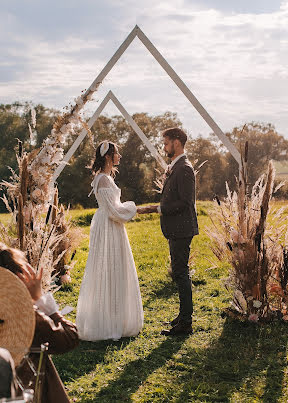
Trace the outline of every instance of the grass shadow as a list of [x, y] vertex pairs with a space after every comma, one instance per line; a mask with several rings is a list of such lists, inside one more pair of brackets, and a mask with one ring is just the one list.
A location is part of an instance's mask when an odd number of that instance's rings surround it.
[[135, 338], [123, 338], [118, 341], [107, 340], [105, 341], [93, 342], [81, 341], [78, 347], [64, 355], [57, 355], [53, 356], [53, 361], [63, 382], [68, 382], [76, 379], [86, 374], [88, 374], [95, 369], [96, 365], [102, 362], [106, 354], [108, 349], [121, 350], [125, 348]]
[[127, 365], [116, 380], [112, 381], [107, 387], [101, 389], [101, 391], [94, 397], [93, 401], [98, 402], [118, 402], [123, 401], [128, 402], [132, 402], [132, 395], [151, 374], [166, 363], [181, 347], [181, 346], [185, 341], [187, 337], [183, 336], [178, 338], [167, 338], [147, 356], [135, 360]]
[[144, 308], [155, 302], [155, 300], [163, 299], [167, 299], [169, 298], [173, 295], [177, 293], [177, 288], [176, 284], [167, 277], [167, 281], [163, 281], [160, 283], [161, 285], [160, 287], [156, 287], [150, 291], [149, 296], [145, 301], [143, 304]]
[[287, 365], [286, 355], [288, 326], [280, 322], [262, 325], [248, 324], [226, 319], [221, 336], [199, 355], [199, 351], [189, 354], [190, 373], [182, 381], [186, 386], [184, 391], [177, 398], [177, 402], [203, 401], [208, 402], [232, 402], [241, 401], [241, 393], [255, 401], [259, 399], [264, 402], [277, 402], [281, 396], [284, 373], [284, 369]]

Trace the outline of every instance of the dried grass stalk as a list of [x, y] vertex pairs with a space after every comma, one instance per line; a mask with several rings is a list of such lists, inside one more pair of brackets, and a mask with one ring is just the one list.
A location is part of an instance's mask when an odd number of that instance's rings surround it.
[[27, 198], [27, 194], [28, 176], [28, 162], [27, 155], [24, 155], [24, 156], [22, 160], [21, 167], [20, 186], [20, 192], [22, 196], [23, 203], [23, 207], [25, 205]]
[[18, 197], [18, 214], [17, 218], [18, 228], [18, 232], [19, 246], [22, 251], [24, 248], [25, 229], [24, 224], [23, 204], [23, 200], [21, 192]]
[[58, 189], [57, 187], [55, 188], [54, 197], [52, 210], [51, 221], [53, 225], [55, 222], [58, 209]]
[[277, 302], [277, 309], [284, 306], [284, 297], [288, 279], [287, 260], [283, 266], [283, 244], [288, 241], [287, 225], [280, 211], [272, 213], [271, 220], [267, 221], [270, 203], [273, 192], [275, 170], [272, 162], [269, 162], [266, 178], [262, 176], [257, 180], [249, 195], [246, 190], [247, 178], [247, 172], [244, 165], [241, 177], [238, 183], [238, 191], [232, 195], [227, 185], [227, 198], [217, 205], [221, 207], [213, 211], [212, 228], [207, 229], [208, 236], [214, 240], [212, 251], [220, 261], [228, 261], [232, 266], [227, 284], [233, 291], [233, 306], [241, 314], [252, 320], [257, 320], [271, 317], [275, 309], [275, 289], [280, 289], [282, 300]]
[[273, 190], [273, 187], [275, 175], [275, 169], [273, 165], [272, 161], [269, 161], [268, 168], [267, 180], [263, 196], [261, 205], [260, 210], [261, 213], [258, 227], [256, 233], [256, 237], [258, 234], [262, 236], [263, 232], [264, 232], [265, 224], [266, 221], [269, 208], [269, 203], [271, 199]]

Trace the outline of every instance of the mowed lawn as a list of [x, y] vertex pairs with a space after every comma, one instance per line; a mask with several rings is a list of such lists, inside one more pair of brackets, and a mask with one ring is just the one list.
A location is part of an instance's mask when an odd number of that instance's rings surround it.
[[[208, 202], [198, 202], [200, 234], [192, 240], [191, 260], [194, 308], [193, 335], [186, 337], [169, 338], [161, 335], [162, 323], [175, 317], [178, 309], [178, 299], [176, 288], [168, 274], [169, 263], [167, 242], [161, 234], [159, 218], [156, 214], [139, 217], [126, 225], [138, 273], [144, 309], [145, 320], [142, 332], [136, 338], [125, 338], [118, 341], [88, 342], [81, 342], [78, 348], [71, 352], [61, 356], [54, 356], [53, 360], [67, 388], [71, 400], [77, 402], [276, 402], [288, 402], [287, 373], [287, 344], [288, 326], [279, 322], [263, 325], [241, 323], [222, 317], [223, 309], [229, 306], [230, 296], [224, 285], [224, 281], [228, 274], [228, 266], [224, 264], [217, 266], [210, 249], [210, 242], [205, 231], [210, 225], [208, 214], [212, 205]], [[77, 299], [88, 253], [89, 233], [89, 226], [85, 225], [94, 210], [78, 210], [72, 212], [74, 220], [82, 224], [83, 237], [75, 258], [77, 262], [72, 273], [72, 284], [55, 295], [61, 308], [69, 304], [76, 308], [69, 318], [75, 320]]]

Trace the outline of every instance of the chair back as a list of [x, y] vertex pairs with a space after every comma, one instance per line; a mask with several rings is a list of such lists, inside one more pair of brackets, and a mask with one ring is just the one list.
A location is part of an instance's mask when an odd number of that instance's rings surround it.
[[34, 395], [34, 391], [31, 389], [25, 389], [23, 392], [22, 396], [21, 396], [14, 398], [4, 398], [0, 399], [0, 403], [33, 403]]
[[[33, 395], [31, 400], [23, 400], [26, 402], [41, 403], [41, 399], [46, 366], [46, 362], [48, 355], [48, 349], [49, 343], [44, 343], [38, 348], [30, 348], [29, 353], [25, 355], [25, 357], [17, 368], [17, 370], [23, 366], [26, 365], [31, 371], [35, 381], [31, 383], [34, 385], [34, 391], [32, 388]], [[27, 396], [26, 398], [30, 398], [27, 394], [27, 390], [23, 384], [20, 378], [16, 375], [18, 385], [22, 392], [25, 399], [25, 391]], [[36, 355], [34, 354], [39, 354], [39, 359], [37, 364], [37, 368], [31, 357], [31, 354]]]

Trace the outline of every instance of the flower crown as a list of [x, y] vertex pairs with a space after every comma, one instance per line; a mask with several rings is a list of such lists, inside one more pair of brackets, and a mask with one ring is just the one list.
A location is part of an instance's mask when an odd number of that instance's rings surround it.
[[104, 140], [100, 147], [100, 154], [102, 158], [108, 151], [109, 149], [109, 143], [106, 139], [105, 142]]

